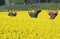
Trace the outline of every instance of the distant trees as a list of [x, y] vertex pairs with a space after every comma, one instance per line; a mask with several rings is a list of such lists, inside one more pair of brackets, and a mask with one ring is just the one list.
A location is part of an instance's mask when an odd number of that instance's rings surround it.
[[[29, 4], [38, 3], [42, 3], [46, 2], [44, 3], [55, 2], [60, 2], [60, 0], [4, 0], [5, 2], [6, 5], [13, 4], [11, 3], [18, 4]], [[3, 0], [0, 0], [0, 2], [3, 1]]]
[[9, 3], [10, 5], [9, 0], [5, 0], [5, 5], [9, 5]]
[[5, 5], [5, 0], [0, 0], [0, 5]]
[[56, 2], [60, 2], [60, 0], [46, 0], [46, 2], [51, 2], [55, 3]]
[[60, 0], [25, 0], [25, 2], [30, 3], [34, 3], [45, 2], [47, 3], [52, 2], [57, 2], [55, 1], [60, 2]]
[[39, 2], [43, 3], [43, 2], [47, 3], [52, 2], [56, 2], [56, 0], [25, 0], [25, 3], [28, 3], [26, 4], [31, 3], [29, 4], [36, 3], [41, 3]]
[[27, 4], [30, 3], [28, 4], [38, 3], [41, 1], [39, 0], [25, 0], [25, 3]]

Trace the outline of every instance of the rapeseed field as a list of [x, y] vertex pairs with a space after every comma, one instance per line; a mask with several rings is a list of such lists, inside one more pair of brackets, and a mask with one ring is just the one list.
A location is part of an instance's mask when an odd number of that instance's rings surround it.
[[58, 12], [58, 16], [53, 20], [49, 19], [50, 17], [48, 14], [48, 10], [43, 10], [41, 11], [43, 12], [39, 13], [38, 18], [34, 18], [30, 17], [27, 11], [19, 11], [17, 12], [17, 16], [16, 17], [12, 16], [14, 17], [11, 16], [8, 16], [8, 12], [0, 12], [0, 39], [60, 39], [60, 9]]

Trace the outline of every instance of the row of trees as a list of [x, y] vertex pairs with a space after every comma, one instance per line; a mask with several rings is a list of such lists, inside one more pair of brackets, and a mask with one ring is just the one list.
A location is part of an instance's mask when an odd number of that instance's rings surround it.
[[46, 2], [44, 3], [56, 2], [60, 2], [60, 0], [25, 0], [25, 3], [43, 3]]
[[60, 0], [4, 0], [0, 0], [0, 5], [2, 1], [3, 4], [4, 2], [5, 1], [5, 4], [8, 5], [11, 3], [15, 3], [18, 4], [22, 3], [29, 4], [37, 3], [41, 3], [46, 2], [46, 3], [53, 2], [60, 2]]
[[6, 5], [4, 4], [9, 5], [9, 0], [0, 0], [0, 5]]
[[60, 0], [9, 0], [15, 3], [24, 3], [28, 4], [39, 3], [43, 3], [46, 2], [44, 3], [55, 2], [60, 2]]

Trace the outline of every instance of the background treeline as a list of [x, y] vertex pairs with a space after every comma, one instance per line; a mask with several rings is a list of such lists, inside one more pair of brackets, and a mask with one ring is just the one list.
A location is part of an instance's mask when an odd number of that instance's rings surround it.
[[[49, 9], [50, 8], [50, 9], [55, 9], [56, 8], [56, 5], [58, 9], [60, 9], [60, 0], [4, 0], [2, 1], [2, 0], [0, 0], [0, 4], [1, 4], [1, 1], [2, 3], [4, 2], [6, 4], [2, 6], [0, 6], [0, 11], [7, 11], [7, 10], [9, 8], [9, 9], [19, 9], [19, 10], [27, 10], [27, 9], [31, 9], [31, 10], [34, 9], [35, 7], [39, 7], [43, 9]], [[57, 2], [57, 4], [56, 3]], [[54, 7], [52, 8], [52, 7]], [[5, 1], [5, 2], [4, 1]], [[8, 6], [7, 6], [8, 5]]]
[[[60, 3], [60, 0], [0, 0], [0, 5], [4, 4], [4, 3], [8, 3], [8, 1], [11, 5], [13, 3], [16, 4], [29, 4], [40, 3], [53, 3], [57, 2]], [[5, 1], [6, 2], [4, 2], [4, 1]]]
[[60, 0], [12, 0], [14, 1], [10, 0], [11, 4], [13, 1], [13, 3], [18, 4], [24, 4], [22, 3], [28, 4], [39, 3], [53, 3], [58, 2], [59, 4]]

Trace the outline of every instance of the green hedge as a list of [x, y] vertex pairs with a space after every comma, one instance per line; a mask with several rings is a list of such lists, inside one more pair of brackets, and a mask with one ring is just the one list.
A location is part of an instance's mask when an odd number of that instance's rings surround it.
[[24, 2], [26, 0], [9, 0], [11, 4], [12, 3], [19, 4]]
[[[31, 10], [35, 8], [35, 7], [39, 7], [43, 9], [50, 9], [48, 8], [53, 9], [57, 8], [56, 7], [56, 4], [54, 3], [37, 3], [39, 4], [34, 4], [22, 5], [17, 5], [11, 6], [13, 5], [5, 6], [0, 6], [0, 11], [6, 11], [8, 7], [10, 9], [15, 9], [24, 10], [31, 9]], [[57, 4], [58, 9], [60, 9], [60, 3]]]

